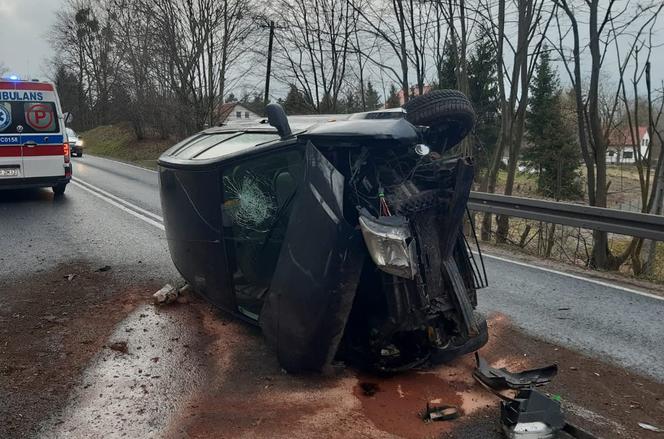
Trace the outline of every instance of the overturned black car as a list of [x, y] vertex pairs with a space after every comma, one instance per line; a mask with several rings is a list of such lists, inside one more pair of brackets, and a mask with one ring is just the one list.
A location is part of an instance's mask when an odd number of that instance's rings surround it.
[[289, 371], [326, 370], [335, 359], [379, 371], [389, 372], [444, 362], [481, 348], [488, 340], [486, 321], [475, 310], [477, 302], [476, 290], [487, 283], [482, 261], [474, 256], [462, 230], [474, 170], [471, 159], [448, 152], [472, 130], [475, 116], [469, 101], [456, 91], [437, 91], [411, 100], [405, 108], [338, 116], [299, 116], [287, 118], [281, 107], [273, 103], [266, 108], [268, 120], [212, 128], [184, 140], [166, 151], [159, 159], [161, 200], [169, 248], [176, 267], [194, 289], [218, 306], [261, 327], [266, 338], [276, 348], [281, 365]]

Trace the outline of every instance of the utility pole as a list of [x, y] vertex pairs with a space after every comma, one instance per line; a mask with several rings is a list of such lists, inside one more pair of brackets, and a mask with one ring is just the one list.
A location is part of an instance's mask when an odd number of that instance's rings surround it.
[[267, 59], [267, 68], [266, 73], [265, 86], [264, 105], [267, 106], [269, 99], [269, 93], [271, 70], [271, 64], [272, 58], [273, 44], [275, 25], [274, 21], [270, 21], [269, 28], [269, 39]]

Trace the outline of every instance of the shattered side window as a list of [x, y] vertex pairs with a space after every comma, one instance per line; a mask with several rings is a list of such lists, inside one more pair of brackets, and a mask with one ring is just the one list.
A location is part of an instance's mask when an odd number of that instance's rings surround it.
[[293, 148], [286, 150], [280, 150], [232, 165], [223, 170], [223, 190], [224, 194], [222, 212], [225, 246], [231, 266], [236, 297], [240, 312], [252, 318], [257, 319], [265, 292], [269, 287], [288, 223], [294, 197], [301, 179], [304, 167], [302, 150]]

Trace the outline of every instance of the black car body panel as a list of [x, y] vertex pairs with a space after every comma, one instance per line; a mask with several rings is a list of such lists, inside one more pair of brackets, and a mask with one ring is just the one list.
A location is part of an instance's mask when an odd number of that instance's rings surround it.
[[317, 370], [331, 363], [341, 339], [352, 306], [364, 259], [362, 235], [343, 217], [344, 178], [310, 142], [306, 147], [304, 176], [301, 188], [295, 196], [293, 209], [272, 281], [262, 310], [260, 323], [266, 338], [276, 347], [281, 364], [290, 371]]

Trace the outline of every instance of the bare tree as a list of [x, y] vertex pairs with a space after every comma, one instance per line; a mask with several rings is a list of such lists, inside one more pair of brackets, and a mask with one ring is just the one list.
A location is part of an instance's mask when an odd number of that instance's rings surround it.
[[[596, 0], [575, 4], [568, 0], [556, 0], [555, 2], [566, 16], [573, 39], [573, 45], [570, 62], [565, 49], [560, 48], [566, 68], [575, 89], [579, 138], [587, 173], [587, 184], [589, 204], [606, 208], [608, 191], [606, 160], [608, 125], [602, 123], [600, 99], [600, 80], [603, 64], [610, 46], [623, 36], [629, 38], [633, 27], [641, 20], [651, 22], [661, 9], [661, 4], [655, 2], [645, 5], [639, 4], [636, 8], [634, 2], [618, 3], [614, 0], [603, 2]], [[605, 232], [595, 231], [593, 235], [594, 241], [591, 264], [597, 268], [614, 269], [621, 265], [633, 250], [633, 246], [617, 257], [611, 254], [608, 244], [608, 237]], [[589, 62], [581, 56], [582, 39], [580, 26], [587, 18], [587, 44], [590, 54]], [[582, 67], [589, 64], [590, 77], [585, 98], [584, 96], [581, 74]], [[559, 38], [562, 46], [563, 36], [568, 32], [562, 30], [559, 17], [557, 17]], [[625, 65], [619, 65], [620, 77], [624, 73]], [[614, 109], [617, 105], [617, 98], [612, 105]], [[571, 62], [574, 66], [573, 71], [570, 67]]]

